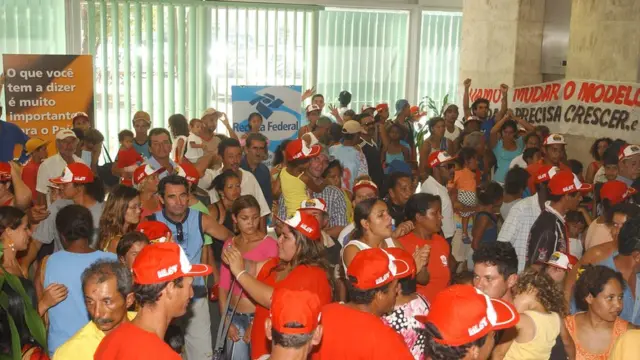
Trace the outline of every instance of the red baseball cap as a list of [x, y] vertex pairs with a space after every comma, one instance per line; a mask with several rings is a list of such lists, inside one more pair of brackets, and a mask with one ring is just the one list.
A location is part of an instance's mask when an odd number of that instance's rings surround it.
[[164, 223], [159, 221], [144, 221], [137, 224], [136, 230], [146, 235], [151, 243], [162, 243], [167, 242], [171, 235], [171, 231], [168, 226]]
[[365, 187], [369, 188], [373, 190], [377, 193], [378, 193], [378, 188], [376, 184], [371, 181], [367, 180], [361, 180], [356, 183], [353, 188], [353, 193], [354, 193], [358, 190]]
[[410, 107], [410, 111], [411, 115], [423, 116], [426, 115], [426, 112], [421, 112], [421, 110], [419, 106], [415, 106], [415, 105]]
[[583, 184], [578, 178], [575, 174], [568, 170], [564, 170], [557, 173], [549, 182], [548, 186], [551, 194], [556, 195], [563, 195], [573, 193], [578, 191], [583, 193], [591, 191], [593, 187], [589, 184]]
[[385, 103], [380, 103], [382, 104], [378, 104], [375, 109], [377, 110], [375, 111], [379, 113], [385, 110], [389, 110], [389, 105]]
[[313, 240], [319, 240], [321, 236], [320, 226], [316, 218], [312, 215], [306, 212], [302, 212], [298, 210], [292, 217], [286, 220], [280, 219], [283, 223], [295, 229], [300, 232], [307, 237]]
[[384, 250], [391, 255], [396, 259], [405, 262], [409, 266], [409, 270], [406, 274], [402, 274], [397, 276], [398, 279], [409, 277], [413, 278], [417, 275], [417, 270], [415, 261], [411, 254], [405, 250], [400, 248], [388, 248]]
[[11, 165], [7, 162], [0, 162], [0, 181], [8, 181], [12, 179], [11, 172]]
[[182, 277], [195, 276], [205, 276], [212, 273], [212, 268], [204, 264], [191, 264], [180, 245], [172, 243], [158, 243], [149, 245], [143, 248], [135, 259], [132, 267], [133, 279], [135, 283], [144, 285], [160, 283], [171, 281]]
[[433, 168], [439, 166], [439, 165], [450, 161], [455, 160], [456, 159], [447, 153], [449, 152], [443, 151], [434, 151], [429, 155], [428, 159], [428, 163], [431, 168]]
[[490, 331], [504, 329], [515, 326], [518, 322], [520, 317], [518, 312], [513, 305], [499, 299], [491, 299], [479, 290], [470, 285], [453, 285], [436, 294], [431, 304], [428, 316], [415, 316], [417, 320], [424, 323], [431, 323], [440, 333], [441, 337], [433, 339], [438, 343], [450, 346], [459, 346], [470, 343], [487, 335]]
[[560, 171], [560, 168], [555, 166], [548, 165], [544, 165], [540, 167], [536, 176], [535, 183], [537, 184], [549, 181], [551, 179]]
[[81, 184], [84, 183], [92, 183], [94, 180], [94, 176], [92, 170], [86, 165], [84, 163], [76, 162], [77, 163], [68, 164], [65, 168], [62, 176], [48, 180], [52, 183], [56, 184], [77, 183]]
[[318, 155], [321, 151], [321, 146], [317, 145], [314, 145], [309, 148], [305, 144], [302, 139], [296, 139], [289, 142], [285, 150], [287, 157], [287, 161], [300, 160], [314, 157]]
[[[272, 296], [270, 314], [273, 329], [283, 334], [309, 334], [317, 328], [321, 315], [321, 303], [317, 294], [306, 290], [294, 290], [282, 287], [274, 290]], [[290, 327], [286, 325], [293, 323], [303, 325], [300, 327]]]
[[161, 167], [155, 171], [149, 164], [143, 164], [135, 169], [133, 176], [133, 184], [138, 185], [146, 178], [153, 175], [161, 173], [165, 171], [165, 167]]
[[636, 194], [637, 190], [635, 188], [627, 186], [624, 182], [618, 180], [608, 181], [609, 182], [604, 183], [600, 191], [600, 195], [601, 199], [607, 199], [611, 202], [611, 206], [622, 202], [632, 195]]
[[177, 175], [185, 178], [189, 184], [197, 184], [200, 178], [200, 175], [194, 165], [187, 161], [184, 161], [175, 167], [176, 176]]
[[391, 282], [395, 279], [403, 278], [410, 275], [410, 266], [406, 261], [398, 259], [385, 250], [379, 248], [363, 249], [357, 253], [347, 268], [347, 275], [355, 278], [353, 286], [361, 290], [368, 290], [378, 288]]
[[618, 160], [622, 160], [629, 157], [640, 154], [640, 146], [636, 145], [625, 145], [620, 149], [618, 158], [620, 159]]
[[311, 199], [305, 200], [303, 201], [300, 206], [299, 211], [310, 210], [319, 210], [325, 212], [327, 212], [327, 206], [325, 200], [320, 198], [313, 198], [315, 199]]

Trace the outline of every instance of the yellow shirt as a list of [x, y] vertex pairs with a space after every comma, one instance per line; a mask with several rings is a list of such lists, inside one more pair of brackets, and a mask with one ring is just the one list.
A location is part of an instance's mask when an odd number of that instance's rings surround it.
[[290, 175], [285, 167], [280, 174], [281, 188], [285, 203], [287, 218], [292, 217], [300, 206], [301, 203], [309, 198], [307, 194], [307, 189], [305, 183], [297, 177]]
[[560, 316], [556, 313], [551, 313], [545, 314], [535, 311], [524, 311], [524, 313], [532, 318], [536, 328], [534, 337], [531, 341], [524, 343], [518, 343], [515, 339], [506, 354], [503, 360], [541, 359], [549, 359], [553, 347], [560, 332], [560, 327], [561, 321]]
[[[87, 325], [86, 325], [77, 332], [63, 344], [57, 348], [53, 356], [52, 360], [91, 360], [94, 358], [94, 354], [100, 343], [105, 336], [104, 332], [97, 328], [93, 321], [89, 321]], [[130, 321], [136, 317], [137, 313], [135, 312], [128, 312], [127, 316]]]

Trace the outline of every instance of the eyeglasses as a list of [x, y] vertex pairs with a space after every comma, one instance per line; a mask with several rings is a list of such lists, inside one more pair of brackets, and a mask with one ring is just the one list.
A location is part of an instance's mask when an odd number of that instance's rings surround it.
[[177, 238], [178, 242], [181, 243], [184, 241], [184, 236], [182, 223], [178, 223], [176, 224]]

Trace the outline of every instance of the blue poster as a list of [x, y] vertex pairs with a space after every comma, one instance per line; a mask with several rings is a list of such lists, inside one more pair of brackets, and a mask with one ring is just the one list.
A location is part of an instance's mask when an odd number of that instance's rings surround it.
[[232, 86], [233, 129], [240, 137], [249, 130], [248, 118], [250, 114], [256, 112], [261, 114], [264, 120], [260, 132], [269, 139], [268, 149], [269, 153], [265, 165], [271, 167], [275, 150], [283, 140], [296, 138], [300, 127], [301, 113], [301, 86]]

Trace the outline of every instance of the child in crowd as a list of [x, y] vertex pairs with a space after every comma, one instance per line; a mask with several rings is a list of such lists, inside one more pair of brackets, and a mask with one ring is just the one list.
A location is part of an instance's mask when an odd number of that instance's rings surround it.
[[98, 130], [91, 128], [85, 130], [82, 145], [82, 149], [81, 158], [85, 164], [91, 167], [93, 171], [96, 171], [97, 164], [101, 152], [102, 146], [104, 139], [104, 137]]
[[537, 163], [542, 159], [542, 154], [540, 149], [538, 148], [527, 148], [523, 153], [523, 160], [526, 162], [527, 166]]
[[355, 120], [356, 114], [354, 110], [349, 109], [344, 112], [342, 116], [343, 122], [343, 123], [349, 120]]
[[406, 161], [410, 160], [410, 153], [408, 148], [402, 145], [400, 141], [404, 138], [405, 129], [400, 125], [394, 122], [387, 126], [387, 130], [389, 141], [388, 145], [385, 148], [384, 145], [381, 152], [382, 156], [382, 161], [385, 166], [389, 164], [395, 160]]
[[182, 162], [182, 159], [186, 150], [187, 143], [187, 139], [189, 135], [189, 125], [184, 115], [180, 114], [175, 114], [170, 116], [168, 120], [169, 128], [172, 138], [172, 148], [170, 158], [178, 164]]
[[476, 250], [481, 244], [496, 242], [498, 234], [498, 212], [503, 200], [503, 188], [496, 182], [492, 182], [487, 185], [478, 187], [477, 194], [478, 205], [473, 224], [472, 237], [472, 249]]
[[[323, 174], [323, 178], [327, 181], [327, 185], [331, 185], [336, 187], [342, 191], [347, 205], [346, 213], [347, 219], [347, 223], [353, 222], [353, 215], [354, 213], [353, 204], [351, 200], [353, 195], [351, 191], [347, 189], [342, 188], [342, 180], [344, 169], [341, 164], [339, 160], [335, 159], [330, 161], [328, 166]], [[360, 180], [356, 179], [356, 183]]]
[[293, 216], [303, 201], [314, 196], [308, 191], [319, 193], [323, 191], [326, 184], [325, 180], [320, 184], [316, 184], [305, 172], [308, 167], [310, 159], [320, 154], [321, 148], [318, 144], [310, 148], [306, 147], [302, 139], [297, 139], [289, 142], [285, 150], [287, 162], [286, 167], [282, 169], [279, 176], [280, 180], [281, 190], [286, 208], [287, 218]]
[[[262, 129], [263, 119], [262, 115], [256, 112], [254, 112], [249, 115], [248, 122], [249, 130], [242, 135], [241, 140], [246, 140], [246, 139], [250, 134], [255, 133], [259, 133], [264, 130]], [[244, 144], [241, 145], [244, 146]]]
[[505, 177], [504, 193], [503, 202], [500, 208], [500, 214], [503, 220], [506, 219], [512, 207], [525, 197], [525, 191], [529, 191], [527, 186], [530, 175], [528, 171], [518, 166], [515, 166], [508, 171]]
[[499, 355], [502, 351], [507, 350], [503, 359], [507, 360], [534, 359], [549, 359], [557, 338], [563, 326], [562, 321], [567, 312], [562, 291], [546, 273], [529, 269], [520, 275], [514, 289], [514, 304], [520, 315], [520, 320], [516, 326], [517, 334], [509, 347], [509, 343], [498, 345], [494, 350], [494, 355]]
[[190, 132], [187, 138], [187, 144], [186, 150], [184, 153], [184, 157], [192, 163], [196, 163], [204, 154], [204, 149], [205, 147], [202, 141], [201, 135], [204, 130], [204, 123], [199, 119], [195, 118], [190, 121], [189, 125], [190, 127]]
[[464, 270], [460, 272], [453, 275], [452, 281], [452, 285], [473, 285], [473, 283], [474, 273], [468, 270]]
[[570, 254], [579, 259], [581, 258], [584, 252], [584, 233], [589, 224], [585, 216], [588, 215], [585, 209], [581, 207], [579, 211], [570, 211], [566, 214], [565, 221], [567, 226], [569, 241]]
[[134, 136], [133, 132], [129, 130], [122, 130], [118, 135], [118, 139], [120, 144], [120, 148], [117, 157], [116, 164], [117, 168], [124, 170], [121, 180], [121, 184], [125, 185], [132, 186], [132, 175], [135, 170], [144, 160], [141, 155], [137, 152], [133, 146]]
[[584, 167], [582, 163], [578, 160], [574, 159], [569, 159], [568, 162], [572, 172], [576, 175], [581, 182], [584, 182], [584, 178], [583, 173]]
[[[476, 151], [473, 148], [465, 147], [460, 150], [458, 157], [458, 163], [461, 169], [455, 171], [453, 180], [447, 185], [451, 193], [451, 197], [456, 199], [463, 205], [469, 207], [475, 207], [477, 204], [476, 187], [477, 189], [476, 176], [476, 171], [478, 168], [478, 160]], [[468, 244], [472, 243], [469, 234], [469, 219], [473, 216], [473, 212], [463, 212], [457, 212], [460, 217], [460, 222], [456, 217], [456, 228], [462, 230], [462, 239], [463, 243]]]

